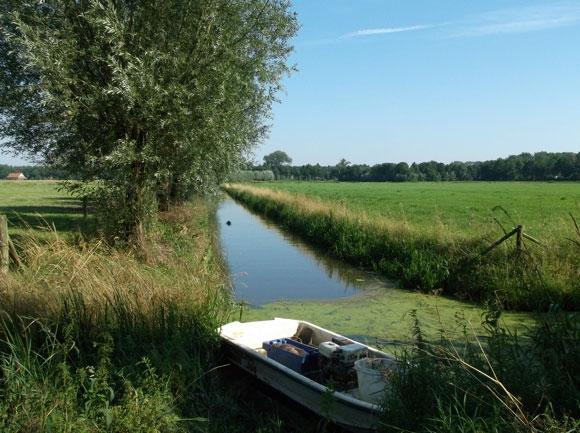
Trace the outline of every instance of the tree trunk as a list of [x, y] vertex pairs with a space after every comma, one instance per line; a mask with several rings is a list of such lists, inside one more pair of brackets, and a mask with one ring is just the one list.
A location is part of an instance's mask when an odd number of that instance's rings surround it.
[[156, 193], [158, 204], [158, 210], [161, 212], [165, 212], [169, 210], [170, 204], [170, 181], [164, 181], [157, 184], [157, 189]]
[[182, 200], [181, 192], [180, 189], [180, 185], [177, 177], [176, 176], [172, 176], [170, 181], [169, 190], [169, 199], [172, 204], [179, 204]]
[[145, 164], [141, 161], [135, 161], [132, 166], [132, 184], [127, 193], [127, 215], [126, 220], [125, 235], [128, 241], [137, 248], [141, 248], [145, 247], [146, 233], [145, 229], [148, 217], [147, 200], [147, 193], [145, 168]]

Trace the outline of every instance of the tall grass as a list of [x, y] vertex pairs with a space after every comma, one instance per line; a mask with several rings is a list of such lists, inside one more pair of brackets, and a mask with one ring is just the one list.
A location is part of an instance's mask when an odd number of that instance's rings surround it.
[[21, 241], [20, 247], [25, 257], [26, 269], [11, 273], [0, 281], [0, 430], [8, 432], [120, 432], [245, 431], [262, 428], [266, 432], [276, 425], [270, 418], [263, 419], [245, 411], [221, 382], [217, 373], [222, 364], [216, 328], [225, 321], [230, 309], [230, 298], [225, 288], [227, 276], [214, 243], [212, 210], [200, 200], [196, 205], [174, 210], [161, 216], [157, 242], [150, 244], [145, 259], [136, 257], [132, 252], [111, 248], [99, 241], [79, 241], [76, 246], [64, 241], [56, 234], [38, 243], [32, 235]]
[[482, 239], [450, 232], [444, 227], [437, 225], [432, 228], [414, 226], [403, 220], [394, 220], [376, 216], [370, 217], [364, 212], [351, 210], [342, 204], [331, 204], [307, 196], [240, 184], [228, 184], [223, 187], [230, 195], [255, 211], [273, 220], [336, 257], [351, 263], [373, 269], [398, 279], [403, 287], [430, 292], [441, 292], [476, 301], [492, 300], [509, 309], [533, 310], [546, 309], [555, 303], [565, 309], [576, 310], [580, 308], [580, 255], [577, 246], [570, 242], [534, 248], [517, 255], [508, 246], [503, 246], [485, 255], [480, 254], [490, 242]]
[[400, 367], [393, 375], [391, 392], [385, 397], [381, 431], [398, 432], [404, 431], [454, 433], [499, 432], [505, 433], [542, 432], [567, 433], [580, 429], [580, 323], [574, 314], [555, 311], [546, 314], [528, 340], [499, 327], [498, 311], [489, 311], [484, 320], [488, 336], [484, 341], [473, 338], [468, 324], [464, 322], [464, 338], [451, 340], [443, 331], [439, 342], [429, 344], [423, 340], [419, 320], [412, 314], [412, 329], [415, 343], [402, 353]]

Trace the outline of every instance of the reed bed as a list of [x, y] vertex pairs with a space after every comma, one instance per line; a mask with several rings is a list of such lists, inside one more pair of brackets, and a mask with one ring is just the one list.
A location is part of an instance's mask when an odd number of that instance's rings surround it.
[[[578, 310], [580, 306], [580, 256], [577, 243], [567, 241], [541, 246], [530, 246], [518, 253], [505, 244], [487, 254], [482, 254], [491, 241], [473, 235], [452, 232], [445, 225], [418, 227], [401, 219], [391, 219], [374, 215], [370, 216], [363, 211], [350, 209], [343, 203], [331, 203], [297, 193], [293, 193], [245, 184], [226, 184], [224, 190], [251, 209], [273, 220], [339, 259], [374, 270], [398, 279], [403, 287], [422, 291], [449, 294], [460, 298], [483, 302], [491, 301], [509, 309], [528, 310], [546, 310], [555, 304], [569, 310]], [[570, 237], [577, 236], [571, 229]]]

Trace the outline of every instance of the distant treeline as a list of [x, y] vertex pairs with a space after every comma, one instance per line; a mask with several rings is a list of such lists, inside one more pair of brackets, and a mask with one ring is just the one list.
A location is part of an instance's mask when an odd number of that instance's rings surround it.
[[[325, 166], [318, 164], [308, 164], [299, 166], [283, 165], [268, 167], [260, 165], [233, 173], [229, 179], [233, 181], [270, 181], [275, 179], [284, 180], [325, 180], [378, 182], [383, 181], [403, 182], [408, 181], [520, 181], [573, 180], [580, 180], [580, 153], [565, 152], [561, 153], [538, 152], [534, 154], [524, 153], [494, 160], [479, 162], [454, 162], [447, 164], [434, 161], [408, 164], [404, 162], [396, 163], [382, 163], [371, 166], [366, 164], [352, 164], [344, 160], [333, 166]], [[66, 171], [44, 166], [13, 166], [0, 164], [0, 179], [5, 179], [10, 172], [22, 172], [29, 179], [68, 179], [72, 178]]]
[[[383, 163], [371, 166], [364, 164], [350, 164], [347, 160], [343, 160], [334, 166], [308, 165], [297, 166], [283, 165], [271, 168], [277, 179], [312, 180], [369, 181], [512, 181], [580, 180], [580, 153], [557, 153], [539, 152], [534, 154], [526, 153], [483, 162], [454, 162], [447, 164], [434, 161], [408, 164], [404, 162], [396, 163]], [[254, 169], [264, 169], [260, 165]]]
[[44, 166], [13, 166], [0, 164], [0, 180], [5, 179], [9, 173], [17, 172], [21, 172], [25, 175], [27, 179], [35, 180], [42, 179], [69, 179], [69, 174], [65, 171]]

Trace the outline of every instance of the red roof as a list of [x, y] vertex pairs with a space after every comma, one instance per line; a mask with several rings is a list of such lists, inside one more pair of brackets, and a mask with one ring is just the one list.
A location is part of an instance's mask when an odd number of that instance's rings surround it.
[[20, 179], [21, 177], [26, 178], [22, 172], [14, 172], [7, 175], [6, 179], [11, 180]]

